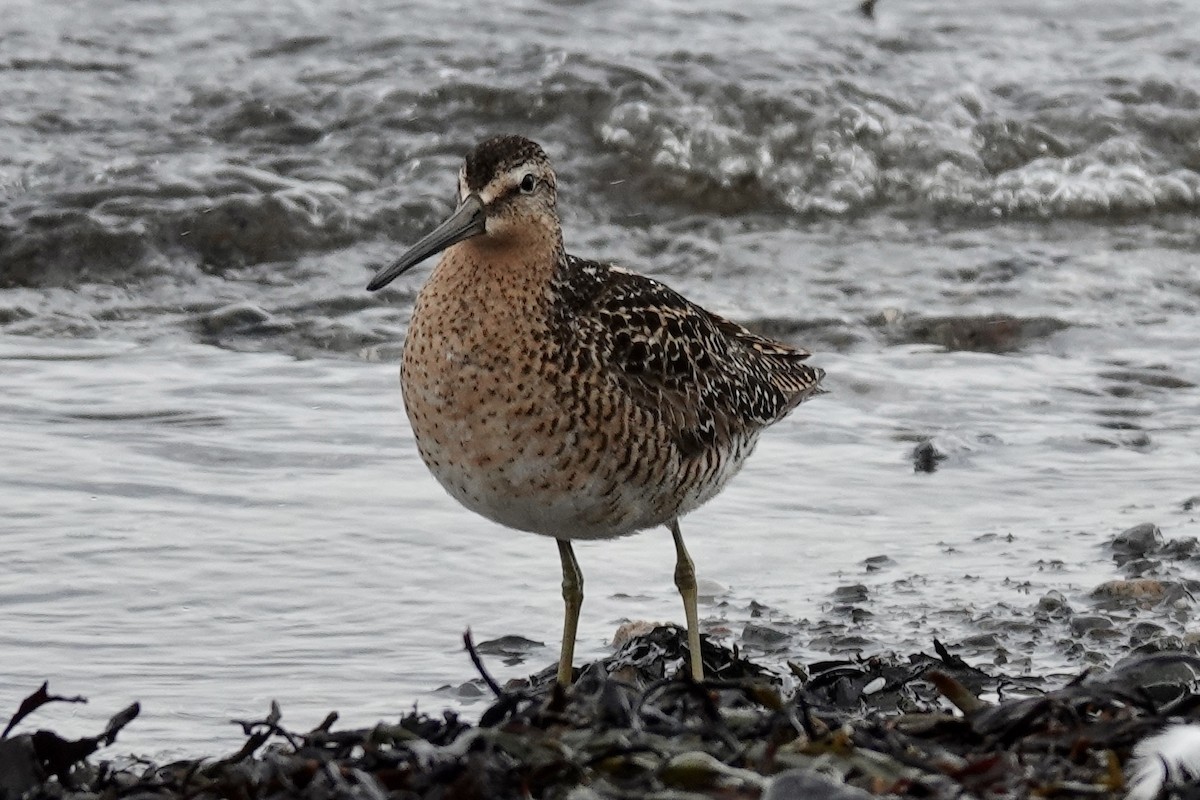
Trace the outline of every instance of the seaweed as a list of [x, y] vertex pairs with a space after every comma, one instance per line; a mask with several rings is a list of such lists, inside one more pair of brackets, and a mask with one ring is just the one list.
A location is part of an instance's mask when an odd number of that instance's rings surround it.
[[[1180, 652], [1134, 657], [1104, 673], [1084, 672], [1054, 689], [1035, 676], [995, 674], [971, 665], [935, 639], [931, 656], [855, 658], [791, 666], [790, 674], [778, 674], [706, 639], [703, 643], [707, 680], [697, 683], [686, 676], [686, 638], [680, 629], [664, 625], [632, 638], [609, 657], [581, 669], [573, 686], [565, 690], [555, 683], [553, 668], [503, 686], [490, 675], [468, 632], [463, 642], [493, 700], [474, 725], [450, 710], [435, 716], [416, 712], [366, 728], [335, 730], [336, 712], [307, 733], [287, 729], [275, 703], [263, 719], [235, 721], [247, 739], [232, 756], [167, 764], [102, 762], [95, 768], [87, 760], [138, 715], [136, 704], [115, 715], [103, 733], [71, 743], [46, 730], [0, 741], [0, 799], [189, 798], [329, 798], [396, 799], [707, 797], [780, 799], [790, 797], [864, 798], [873, 795], [932, 798], [1123, 797], [1128, 766], [1138, 743], [1195, 716], [1200, 705], [1200, 658]], [[11, 729], [52, 697], [44, 685], [14, 715]], [[1156, 788], [1160, 797], [1188, 796], [1185, 783]]]

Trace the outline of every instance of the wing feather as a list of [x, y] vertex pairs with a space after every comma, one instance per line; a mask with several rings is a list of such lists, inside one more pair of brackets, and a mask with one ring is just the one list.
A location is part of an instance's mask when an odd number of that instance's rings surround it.
[[633, 400], [666, 423], [684, 455], [695, 455], [716, 444], [726, 444], [735, 436], [750, 434], [782, 418], [817, 390], [824, 371], [804, 363], [810, 353], [755, 334], [738, 324], [703, 309], [657, 281], [614, 266], [567, 256], [560, 270], [559, 293], [570, 307], [564, 321], [574, 329], [576, 347], [591, 350], [593, 358], [607, 369]]

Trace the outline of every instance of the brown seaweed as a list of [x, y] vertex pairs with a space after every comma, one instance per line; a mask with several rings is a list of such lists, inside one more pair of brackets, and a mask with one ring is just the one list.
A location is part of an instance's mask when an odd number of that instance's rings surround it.
[[1132, 658], [1102, 674], [1083, 673], [1061, 686], [1047, 689], [1043, 679], [994, 673], [973, 666], [936, 640], [933, 655], [857, 658], [792, 666], [795, 675], [782, 676], [706, 640], [703, 656], [711, 678], [699, 684], [686, 677], [686, 643], [678, 628], [660, 627], [629, 640], [609, 658], [584, 667], [569, 691], [557, 687], [552, 670], [502, 686], [492, 678], [468, 634], [465, 647], [495, 699], [474, 725], [447, 711], [437, 717], [415, 712], [368, 728], [335, 730], [336, 713], [307, 733], [287, 729], [276, 704], [262, 720], [236, 720], [247, 740], [232, 756], [166, 764], [88, 765], [88, 757], [136, 715], [136, 705], [117, 715], [102, 735], [68, 744], [46, 730], [0, 743], [0, 800], [31, 798], [252, 798], [563, 798], [696, 797], [751, 798], [896, 796], [934, 798], [1122, 797], [1126, 765], [1137, 742], [1174, 722], [1196, 718], [1200, 707], [1200, 657], [1170, 652]]

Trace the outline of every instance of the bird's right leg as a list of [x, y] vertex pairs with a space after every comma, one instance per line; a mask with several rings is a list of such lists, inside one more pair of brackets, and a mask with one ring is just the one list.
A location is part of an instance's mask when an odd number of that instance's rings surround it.
[[557, 542], [563, 571], [562, 589], [565, 606], [565, 617], [559, 666], [557, 679], [559, 684], [565, 687], [571, 684], [573, 676], [572, 662], [578, 624], [578, 620], [583, 598], [583, 577], [569, 541], [558, 538]]

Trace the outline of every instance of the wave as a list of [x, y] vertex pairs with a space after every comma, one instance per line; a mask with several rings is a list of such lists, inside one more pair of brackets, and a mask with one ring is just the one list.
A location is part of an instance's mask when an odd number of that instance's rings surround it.
[[[800, 215], [840, 217], [881, 210], [900, 215], [934, 215], [969, 218], [1093, 218], [1193, 210], [1200, 207], [1200, 111], [1192, 107], [1130, 115], [1109, 125], [1093, 125], [1088, 113], [1043, 115], [987, 109], [1000, 103], [973, 88], [948, 99], [921, 104], [914, 99], [864, 99], [867, 91], [841, 83], [831, 89], [768, 102], [726, 102], [738, 93], [729, 87], [706, 102], [664, 103], [641, 99], [615, 105], [599, 128], [600, 139], [641, 164], [653, 180], [664, 182], [684, 201], [729, 192]], [[1147, 118], [1170, 119], [1155, 136]]]

